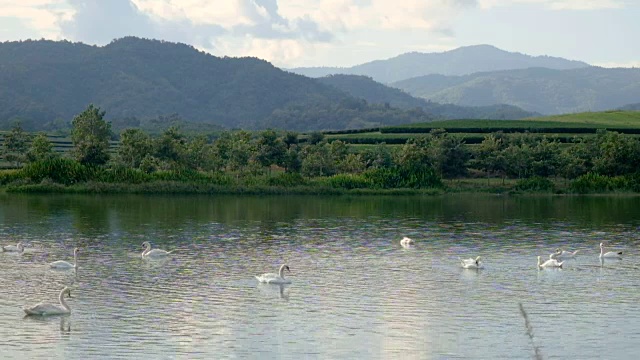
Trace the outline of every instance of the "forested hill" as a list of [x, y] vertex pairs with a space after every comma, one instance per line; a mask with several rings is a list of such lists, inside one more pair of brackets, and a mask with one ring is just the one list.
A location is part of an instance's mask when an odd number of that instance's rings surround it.
[[473, 45], [436, 53], [427, 53], [415, 52], [407, 53], [385, 60], [377, 60], [350, 67], [317, 67], [295, 68], [290, 71], [312, 77], [321, 77], [333, 74], [364, 75], [382, 83], [389, 83], [430, 74], [453, 75], [465, 75], [480, 72], [537, 67], [541, 67], [553, 69], [570, 69], [586, 67], [590, 65], [583, 62], [548, 56], [532, 56], [515, 52], [508, 52], [489, 45]]
[[637, 102], [640, 97], [640, 69], [632, 68], [611, 68], [589, 67], [580, 69], [560, 70], [536, 68], [479, 73], [463, 76], [452, 76], [430, 75], [393, 83], [392, 86], [399, 88], [417, 97], [421, 97], [433, 101], [468, 106], [479, 106], [495, 104], [510, 104], [526, 110], [547, 114], [555, 114], [616, 109], [624, 105]]
[[401, 90], [384, 85], [375, 81], [370, 77], [355, 75], [330, 75], [317, 79], [322, 83], [333, 86], [355, 97], [364, 99], [368, 102], [374, 104], [385, 104], [402, 109], [420, 108], [438, 118], [449, 119], [518, 119], [536, 116], [540, 114], [523, 110], [515, 106], [507, 105], [467, 106], [460, 106], [452, 104], [442, 104], [415, 97]]
[[117, 40], [103, 47], [66, 42], [40, 41], [7, 42], [0, 44], [0, 122], [18, 118], [41, 124], [58, 119], [69, 121], [89, 104], [93, 103], [105, 110], [109, 119], [126, 117], [149, 118], [177, 113], [183, 118], [195, 122], [208, 122], [229, 127], [256, 128], [278, 108], [284, 108], [291, 104], [318, 103], [337, 104], [348, 96], [343, 93], [309, 78], [283, 71], [265, 61], [254, 58], [220, 58], [203, 53], [187, 45], [129, 37]]

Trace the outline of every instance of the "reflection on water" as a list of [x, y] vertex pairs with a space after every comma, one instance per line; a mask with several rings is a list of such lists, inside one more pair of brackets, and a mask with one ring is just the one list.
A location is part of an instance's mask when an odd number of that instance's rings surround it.
[[[640, 282], [638, 260], [640, 205], [638, 198], [610, 197], [555, 198], [551, 197], [513, 198], [489, 196], [393, 197], [293, 197], [27, 196], [0, 195], [0, 244], [27, 242], [29, 251], [18, 255], [0, 253], [0, 347], [2, 358], [50, 359], [123, 358], [149, 359], [274, 358], [408, 359], [531, 358], [535, 354], [518, 304], [526, 308], [536, 345], [544, 357], [600, 358], [605, 347], [609, 358], [633, 358], [640, 349]], [[55, 303], [60, 288], [73, 286], [73, 298], [68, 301], [73, 314], [59, 317], [25, 317], [20, 307], [43, 300]], [[546, 259], [557, 247], [579, 251], [575, 259], [567, 260], [562, 269], [536, 269], [536, 256]], [[291, 266], [290, 285], [259, 284], [254, 276], [286, 263]], [[80, 247], [78, 270], [56, 271], [47, 268], [50, 261], [69, 258], [76, 246]], [[163, 259], [142, 259], [140, 245], [144, 242], [175, 252]], [[624, 250], [623, 260], [598, 258], [600, 241], [606, 241], [611, 250]], [[481, 255], [484, 269], [461, 269], [460, 260]], [[406, 250], [399, 243], [404, 235], [413, 238], [416, 244]]]

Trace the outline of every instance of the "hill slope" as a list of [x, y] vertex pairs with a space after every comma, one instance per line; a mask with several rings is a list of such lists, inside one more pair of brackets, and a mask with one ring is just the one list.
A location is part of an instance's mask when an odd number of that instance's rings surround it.
[[175, 113], [191, 121], [215, 123], [229, 127], [260, 127], [259, 122], [272, 114], [274, 109], [286, 107], [290, 104], [321, 101], [336, 104], [347, 96], [343, 93], [305, 77], [283, 71], [265, 61], [254, 58], [219, 58], [206, 54], [186, 45], [130, 37], [117, 40], [103, 47], [99, 47], [67, 42], [37, 41], [0, 43], [0, 120], [22, 118], [44, 123], [59, 118], [69, 120], [92, 102], [107, 111], [107, 116], [113, 118], [134, 116], [144, 118]]
[[369, 77], [354, 75], [331, 75], [317, 79], [322, 83], [333, 86], [355, 97], [364, 99], [368, 102], [374, 104], [385, 104], [402, 109], [420, 108], [438, 118], [451, 119], [517, 119], [539, 115], [510, 105], [494, 105], [478, 107], [469, 107], [450, 104], [441, 104], [414, 97], [403, 91], [374, 81]]
[[637, 102], [640, 97], [640, 69], [587, 67], [578, 69], [559, 70], [536, 68], [490, 72], [461, 76], [428, 75], [393, 83], [392, 85], [415, 96], [439, 102], [468, 106], [483, 106], [495, 104], [507, 104], [516, 106], [528, 111], [538, 112], [544, 114], [554, 114], [615, 109], [628, 104]]
[[586, 63], [556, 57], [542, 56], [531, 56], [519, 53], [505, 51], [489, 45], [478, 45], [463, 47], [440, 53], [407, 53], [385, 60], [378, 60], [351, 67], [342, 68], [334, 67], [314, 67], [289, 69], [293, 72], [310, 77], [320, 77], [333, 74], [341, 74], [362, 75], [370, 77], [379, 82], [388, 83], [430, 74], [453, 75], [465, 75], [480, 72], [537, 67], [556, 69], [573, 69], [590, 66]]

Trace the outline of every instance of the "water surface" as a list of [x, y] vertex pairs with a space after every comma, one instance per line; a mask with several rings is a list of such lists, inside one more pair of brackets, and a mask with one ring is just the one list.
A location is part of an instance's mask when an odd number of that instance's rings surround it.
[[[533, 358], [536, 347], [544, 358], [634, 359], [640, 348], [640, 297], [639, 257], [640, 197], [516, 197], [453, 195], [437, 197], [333, 197], [75, 196], [63, 195], [45, 196], [1, 195], [0, 200], [0, 244], [5, 245], [21, 241], [29, 245], [23, 255], [0, 253], [0, 353], [3, 359], [99, 358], [174, 359], [248, 358], [307, 359], [323, 358], [340, 359], [458, 359], [477, 358], [496, 359]], [[71, 315], [46, 318], [25, 317], [20, 307], [44, 300], [55, 302], [62, 286], [72, 286]], [[547, 256], [557, 247], [580, 251], [577, 259], [566, 261], [564, 269], [536, 270], [536, 255]], [[290, 265], [291, 286], [259, 284], [253, 276], [265, 272], [275, 272], [283, 261]], [[165, 260], [151, 261], [140, 258], [142, 241], [175, 252]], [[71, 261], [74, 246], [80, 247], [78, 271], [53, 271], [46, 264], [59, 259]], [[599, 262], [599, 242], [625, 252], [622, 260]], [[458, 259], [482, 255], [486, 267], [479, 271], [461, 269]], [[519, 303], [527, 312], [535, 338], [528, 337]], [[413, 238], [417, 245], [407, 250], [398, 244], [403, 235]]]

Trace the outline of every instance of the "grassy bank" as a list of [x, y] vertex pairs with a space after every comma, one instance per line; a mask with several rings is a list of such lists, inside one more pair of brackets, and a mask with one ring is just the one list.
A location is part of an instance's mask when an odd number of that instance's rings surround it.
[[155, 181], [151, 182], [138, 184], [90, 182], [68, 185], [53, 183], [10, 185], [0, 188], [7, 192], [16, 193], [59, 193], [82, 194], [206, 194], [267, 195], [436, 195], [446, 192], [441, 188], [419, 189], [348, 189], [324, 186], [294, 186], [290, 187], [280, 186], [266, 186], [262, 185], [250, 186], [224, 186], [195, 182]]
[[429, 196], [450, 193], [476, 193], [499, 194], [553, 194], [557, 195], [568, 194], [578, 195], [583, 194], [617, 194], [640, 195], [639, 191], [634, 191], [634, 185], [629, 183], [629, 179], [592, 176], [575, 180], [536, 178], [525, 179], [473, 178], [443, 180], [442, 187], [426, 188], [395, 188], [391, 189], [373, 188], [344, 188], [337, 186], [330, 186], [321, 180], [311, 181], [305, 185], [284, 186], [272, 185], [223, 185], [201, 182], [179, 181], [154, 181], [142, 183], [115, 183], [91, 181], [67, 185], [45, 181], [37, 184], [11, 184], [0, 187], [1, 192], [38, 194], [51, 193], [84, 194], [162, 194], [173, 195], [196, 194], [245, 195], [352, 195], [384, 195], [395, 196], [404, 195]]

